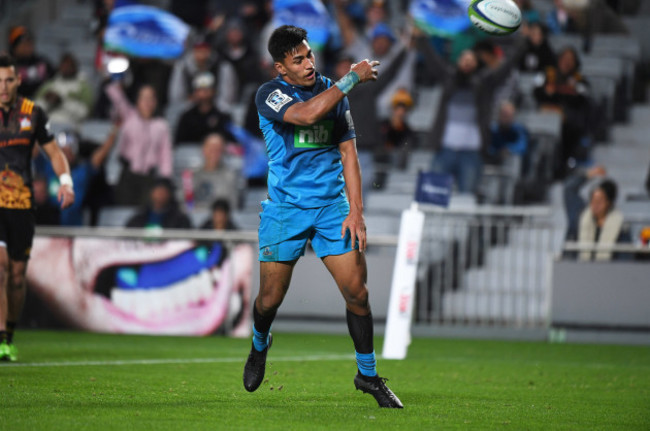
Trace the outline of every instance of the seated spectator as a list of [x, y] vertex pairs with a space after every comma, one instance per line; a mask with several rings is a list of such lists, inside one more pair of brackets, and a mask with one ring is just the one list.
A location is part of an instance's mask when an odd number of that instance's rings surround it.
[[577, 32], [577, 24], [567, 8], [564, 6], [564, 0], [554, 0], [554, 8], [546, 15], [546, 23], [551, 34], [573, 33]]
[[146, 85], [139, 89], [135, 107], [129, 102], [124, 93], [120, 82], [116, 81], [108, 85], [105, 90], [112, 102], [122, 126], [117, 149], [122, 167], [122, 171], [115, 190], [115, 200], [118, 205], [140, 205], [147, 200], [148, 192], [154, 179], [160, 176], [168, 178], [172, 176], [172, 146], [169, 126], [165, 119], [158, 117], [154, 117], [157, 105], [157, 98], [153, 87]]
[[407, 117], [410, 110], [413, 106], [413, 99], [407, 90], [401, 88], [395, 92], [391, 101], [392, 112], [389, 118], [381, 122], [381, 132], [384, 139], [385, 146], [385, 150], [392, 160], [392, 164], [401, 169], [405, 169], [407, 164], [408, 150], [414, 146], [413, 140], [416, 136], [407, 121]]
[[487, 200], [495, 204], [513, 204], [515, 200], [515, 185], [521, 180], [523, 167], [527, 157], [529, 136], [525, 126], [515, 120], [516, 109], [513, 103], [509, 101], [502, 101], [499, 107], [497, 120], [491, 126], [490, 143], [487, 150], [486, 163], [498, 167], [498, 175], [489, 178], [493, 185], [491, 189], [484, 184], [483, 191]]
[[246, 95], [248, 90], [254, 93], [263, 81], [264, 73], [259, 67], [260, 58], [258, 54], [254, 49], [250, 39], [250, 35], [246, 35], [246, 29], [242, 21], [237, 18], [231, 18], [225, 22], [222, 38], [221, 36], [217, 43], [217, 50], [222, 58], [230, 64], [234, 70], [237, 81], [236, 93], [240, 98]]
[[201, 229], [222, 231], [227, 230], [236, 230], [238, 229], [232, 220], [231, 215], [231, 208], [228, 200], [222, 199], [217, 199], [212, 203], [211, 210], [212, 211], [209, 219], [205, 221], [201, 228]]
[[527, 43], [527, 49], [522, 58], [519, 65], [520, 72], [543, 72], [549, 67], [556, 67], [557, 61], [555, 54], [548, 40], [546, 27], [540, 22], [528, 24], [530, 37]]
[[580, 72], [580, 63], [577, 51], [570, 46], [561, 51], [558, 57], [558, 66], [554, 68], [547, 68], [543, 84], [534, 89], [534, 93], [538, 106], [543, 111], [554, 111], [562, 114], [562, 127], [558, 161], [555, 174], [557, 179], [564, 179], [568, 168], [576, 167], [576, 163], [587, 161], [591, 143], [590, 131], [591, 104], [589, 83]]
[[193, 189], [193, 204], [198, 207], [207, 207], [212, 203], [215, 198], [220, 198], [228, 201], [232, 208], [237, 208], [239, 203], [239, 199], [243, 181], [238, 172], [228, 166], [224, 162], [224, 154], [226, 150], [226, 142], [223, 136], [215, 133], [205, 136], [202, 147], [204, 159], [204, 165], [200, 168], [192, 172], [191, 181]]
[[491, 125], [491, 137], [490, 144], [488, 148], [488, 159], [492, 163], [506, 167], [506, 170], [516, 178], [521, 174], [521, 168], [528, 151], [529, 137], [528, 132], [523, 124], [516, 121], [516, 109], [513, 103], [509, 101], [502, 101], [499, 107], [498, 114], [498, 120]]
[[32, 185], [33, 195], [35, 210], [35, 221], [36, 225], [60, 225], [60, 205], [51, 202], [49, 198], [48, 187], [48, 182], [45, 177], [38, 175], [33, 178]]
[[[66, 157], [69, 164], [74, 185], [75, 201], [73, 205], [61, 211], [60, 216], [60, 224], [66, 226], [83, 226], [83, 207], [90, 185], [104, 163], [114, 145], [117, 135], [118, 128], [114, 128], [109, 134], [103, 144], [94, 150], [89, 160], [80, 160], [79, 153], [80, 137], [74, 132], [61, 132], [56, 137], [57, 143]], [[50, 203], [56, 206], [58, 190], [60, 186], [59, 180], [50, 163], [47, 162], [45, 157], [40, 154], [34, 161], [35, 170], [46, 179]]]
[[181, 116], [176, 128], [174, 141], [176, 145], [186, 143], [195, 143], [202, 142], [205, 137], [211, 133], [218, 133], [224, 136], [229, 140], [234, 140], [227, 130], [226, 126], [231, 120], [230, 115], [221, 112], [214, 103], [215, 85], [215, 80], [212, 74], [208, 72], [203, 72], [195, 77], [193, 81], [193, 103]]
[[54, 75], [55, 71], [54, 69], [46, 58], [36, 53], [35, 48], [35, 42], [32, 34], [25, 26], [14, 26], [9, 33], [9, 53], [14, 59], [16, 64], [15, 69], [18, 76], [20, 76], [21, 82], [18, 91], [20, 95], [32, 99], [34, 98], [39, 87]]
[[231, 65], [224, 61], [211, 46], [207, 41], [199, 39], [194, 43], [193, 48], [174, 64], [169, 84], [168, 96], [170, 104], [178, 104], [189, 103], [193, 101], [193, 87], [194, 79], [201, 73], [208, 72], [212, 74], [215, 80], [216, 91], [214, 95], [216, 104], [222, 112], [229, 112], [237, 99], [237, 78]]
[[126, 227], [155, 228], [170, 229], [186, 229], [191, 228], [191, 223], [189, 218], [180, 208], [174, 196], [174, 187], [171, 181], [166, 178], [158, 178], [153, 183], [149, 193], [148, 204], [140, 208], [126, 223]]
[[92, 107], [93, 92], [85, 77], [78, 69], [78, 61], [72, 53], [64, 53], [61, 58], [57, 74], [51, 79], [43, 84], [39, 89], [36, 95], [36, 103], [44, 109], [52, 122], [75, 127], [87, 117]]
[[[596, 166], [586, 171], [580, 170], [568, 178], [564, 187], [564, 200], [568, 223], [566, 239], [570, 241], [577, 241], [583, 243], [596, 243], [600, 245], [613, 245], [617, 243], [629, 243], [631, 239], [628, 230], [624, 228], [624, 216], [615, 206], [617, 195], [617, 186], [614, 181], [607, 179], [603, 180], [595, 187], [591, 191], [588, 204], [580, 194], [581, 188], [589, 180], [606, 176], [606, 169], [602, 166]], [[611, 251], [583, 251], [579, 253], [579, 260], [609, 260], [615, 257]]]

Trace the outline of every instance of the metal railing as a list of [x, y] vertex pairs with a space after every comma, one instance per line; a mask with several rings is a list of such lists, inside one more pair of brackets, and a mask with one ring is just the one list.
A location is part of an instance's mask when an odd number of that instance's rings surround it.
[[547, 324], [550, 292], [552, 258], [559, 248], [561, 236], [551, 222], [549, 210], [545, 208], [489, 207], [472, 208], [465, 211], [447, 211], [434, 208], [423, 207], [426, 217], [418, 272], [415, 323], [427, 325], [477, 325], [509, 327], [543, 327]]

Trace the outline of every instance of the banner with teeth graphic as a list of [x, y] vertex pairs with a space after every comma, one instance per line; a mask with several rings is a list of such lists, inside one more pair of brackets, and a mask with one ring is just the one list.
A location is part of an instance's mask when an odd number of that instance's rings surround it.
[[32, 257], [27, 276], [30, 287], [53, 313], [79, 329], [104, 332], [155, 334], [204, 335], [219, 331], [234, 336], [247, 337], [250, 333], [250, 300], [254, 255], [251, 245], [242, 244], [229, 248], [219, 242], [201, 243], [190, 241], [172, 241], [156, 242], [133, 240], [89, 238], [53, 238], [37, 237], [34, 241]]

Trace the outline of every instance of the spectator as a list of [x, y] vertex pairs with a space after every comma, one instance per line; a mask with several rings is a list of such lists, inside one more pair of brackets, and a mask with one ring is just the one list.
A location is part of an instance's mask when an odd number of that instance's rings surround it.
[[115, 192], [115, 200], [118, 205], [138, 205], [147, 200], [148, 192], [154, 179], [158, 176], [169, 178], [172, 174], [172, 147], [169, 127], [165, 119], [153, 117], [157, 106], [157, 99], [154, 89], [150, 86], [145, 85], [139, 90], [135, 107], [130, 104], [123, 91], [120, 82], [115, 81], [107, 86], [105, 90], [112, 102], [122, 123], [122, 127], [117, 150], [122, 166], [122, 171]]
[[556, 67], [557, 63], [556, 56], [548, 41], [547, 30], [545, 26], [540, 22], [536, 22], [529, 25], [529, 30], [530, 36], [527, 43], [527, 49], [520, 62], [519, 66], [519, 70], [523, 72], [543, 72], [549, 67]]
[[195, 41], [191, 50], [174, 63], [168, 91], [170, 105], [177, 105], [192, 102], [194, 79], [203, 72], [209, 72], [214, 76], [216, 88], [215, 103], [222, 112], [230, 112], [236, 100], [237, 78], [231, 65], [226, 62], [214, 51], [209, 43], [203, 39]]
[[521, 11], [522, 17], [522, 22], [529, 24], [539, 22], [540, 18], [539, 12], [533, 7], [531, 0], [515, 0], [515, 2], [518, 6]]
[[[568, 227], [566, 239], [586, 243], [595, 243], [599, 245], [613, 245], [617, 243], [630, 243], [631, 239], [629, 232], [624, 226], [624, 216], [615, 206], [617, 195], [617, 186], [614, 181], [607, 179], [603, 180], [590, 192], [588, 205], [579, 193], [581, 188], [588, 180], [606, 176], [606, 169], [602, 166], [596, 166], [586, 171], [580, 170], [566, 180], [564, 191], [564, 200], [568, 221]], [[581, 251], [578, 258], [583, 261], [592, 260], [608, 260], [618, 257], [609, 251]]]
[[619, 16], [602, 0], [555, 0], [555, 8], [547, 15], [547, 22], [552, 34], [571, 33], [581, 34], [588, 40], [595, 34], [623, 34], [627, 33], [627, 28]]
[[36, 225], [60, 225], [60, 205], [51, 203], [49, 199], [48, 186], [48, 182], [46, 178], [37, 174], [33, 180], [32, 184], [35, 212], [35, 221]]
[[10, 30], [9, 37], [9, 53], [14, 59], [16, 64], [15, 68], [17, 73], [20, 77], [21, 81], [18, 91], [23, 97], [33, 99], [39, 87], [54, 75], [55, 71], [49, 62], [45, 57], [38, 55], [35, 51], [35, 42], [32, 34], [25, 26], [15, 26]]
[[216, 133], [212, 133], [205, 137], [203, 141], [203, 147], [204, 165], [200, 168], [192, 172], [193, 204], [199, 207], [208, 207], [215, 198], [226, 199], [233, 208], [237, 208], [239, 203], [239, 195], [241, 191], [243, 182], [238, 172], [224, 164], [224, 153], [226, 149], [226, 142], [223, 136]]
[[[355, 19], [351, 16], [349, 8], [344, 7], [344, 2], [336, 1], [336, 17], [341, 31], [345, 55], [351, 57], [355, 63], [371, 57], [381, 62], [382, 69], [386, 69], [403, 52], [403, 45], [398, 42], [394, 32], [386, 22], [388, 16], [385, 1], [370, 1], [365, 11], [365, 16], [360, 21], [359, 25], [355, 25]], [[375, 102], [378, 118], [387, 118], [390, 114], [390, 101], [395, 91], [401, 87], [411, 91], [413, 86], [416, 55], [410, 51], [399, 61], [401, 65], [387, 85], [382, 89], [374, 88], [377, 93]], [[358, 120], [359, 110], [352, 109], [355, 114], [355, 121]]]
[[180, 209], [174, 195], [174, 187], [171, 181], [166, 178], [158, 178], [152, 184], [149, 194], [148, 204], [142, 207], [127, 222], [126, 226], [131, 227], [173, 229], [186, 229], [191, 228], [190, 218]]
[[75, 127], [87, 117], [92, 107], [93, 92], [85, 77], [78, 69], [78, 61], [72, 53], [64, 53], [61, 58], [58, 71], [55, 76], [40, 87], [36, 95], [36, 103], [43, 107], [52, 122]]
[[386, 119], [381, 122], [381, 132], [384, 138], [385, 150], [391, 157], [393, 165], [401, 169], [405, 169], [407, 162], [407, 152], [413, 145], [414, 134], [407, 121], [408, 114], [414, 103], [410, 93], [405, 89], [401, 88], [395, 92], [391, 101], [392, 110], [390, 118]]
[[575, 166], [578, 162], [587, 160], [590, 147], [589, 124], [591, 104], [588, 81], [580, 74], [580, 64], [578, 55], [575, 49], [570, 46], [561, 51], [558, 57], [558, 66], [554, 68], [547, 68], [543, 84], [537, 87], [534, 91], [535, 98], [541, 111], [558, 111], [562, 116], [562, 123], [561, 140], [555, 172], [556, 178], [563, 179], [568, 169]]
[[498, 119], [491, 125], [491, 137], [487, 155], [487, 163], [499, 166], [500, 172], [497, 194], [497, 203], [513, 204], [514, 200], [514, 185], [520, 179], [527, 156], [529, 141], [529, 135], [525, 126], [515, 120], [516, 109], [513, 103], [509, 101], [502, 101], [498, 110]]
[[[76, 199], [73, 205], [61, 211], [60, 218], [60, 224], [66, 226], [80, 226], [84, 225], [83, 214], [83, 206], [91, 184], [94, 178], [99, 172], [115, 143], [118, 129], [114, 128], [109, 134], [103, 144], [94, 150], [89, 160], [80, 160], [79, 155], [80, 138], [75, 132], [61, 132], [56, 136], [56, 140], [67, 160], [70, 167]], [[50, 204], [57, 204], [57, 195], [60, 187], [59, 180], [51, 166], [41, 154], [34, 162], [35, 170], [47, 180]]]
[[209, 219], [205, 221], [201, 227], [201, 229], [222, 231], [227, 230], [236, 230], [238, 229], [232, 220], [231, 213], [231, 209], [229, 201], [224, 199], [216, 199], [211, 206], [211, 214]]
[[215, 80], [213, 75], [209, 72], [203, 72], [195, 77], [193, 81], [194, 92], [192, 97], [193, 103], [181, 116], [176, 128], [174, 141], [176, 145], [184, 143], [200, 143], [209, 133], [218, 133], [226, 136], [228, 140], [234, 140], [227, 130], [227, 125], [231, 120], [229, 115], [221, 112], [216, 106], [214, 102], [215, 86]]
[[[488, 154], [491, 160], [500, 165], [513, 163], [512, 164], [518, 167], [511, 171], [518, 176], [521, 172], [522, 163], [527, 154], [529, 141], [528, 131], [524, 125], [516, 121], [516, 108], [512, 102], [508, 101], [502, 101], [499, 107], [498, 114], [498, 120], [492, 124], [490, 145], [488, 149]], [[514, 159], [516, 162], [509, 162], [509, 159]]]
[[525, 38], [517, 38], [515, 51], [495, 69], [478, 69], [478, 58], [472, 50], [464, 50], [454, 66], [447, 64], [437, 52], [419, 29], [414, 28], [413, 33], [417, 40], [417, 48], [423, 55], [428, 73], [435, 75], [442, 86], [442, 93], [436, 118], [432, 131], [432, 142], [436, 152], [432, 166], [432, 171], [453, 175], [459, 193], [475, 193], [482, 170], [483, 158], [490, 141], [490, 121], [492, 114], [494, 88], [498, 87], [509, 74], [513, 66], [517, 64], [525, 48]]
[[226, 22], [222, 37], [218, 41], [217, 47], [220, 57], [229, 63], [235, 71], [235, 75], [237, 79], [237, 85], [235, 90], [240, 102], [242, 97], [246, 97], [249, 91], [255, 93], [260, 84], [263, 82], [263, 73], [259, 66], [260, 59], [249, 38], [245, 32], [246, 28], [241, 20], [237, 18], [232, 18]]
[[[383, 69], [379, 75], [377, 81], [370, 86], [359, 86], [354, 88], [348, 96], [351, 112], [355, 113], [354, 121], [355, 125], [357, 151], [362, 173], [362, 192], [365, 197], [372, 188], [382, 188], [386, 173], [376, 169], [376, 163], [382, 162], [383, 152], [381, 126], [377, 109], [378, 99], [383, 90], [389, 86], [400, 69], [403, 61], [407, 54], [406, 48], [402, 47], [401, 51], [396, 58]], [[349, 71], [354, 61], [352, 57], [345, 55], [337, 63], [335, 69], [335, 78], [340, 79]]]

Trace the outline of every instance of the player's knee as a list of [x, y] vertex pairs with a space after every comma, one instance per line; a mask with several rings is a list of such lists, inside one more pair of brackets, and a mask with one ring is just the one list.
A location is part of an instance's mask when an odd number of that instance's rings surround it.
[[368, 290], [364, 285], [363, 287], [349, 291], [345, 299], [348, 304], [356, 307], [367, 308], [368, 304]]
[[25, 275], [23, 269], [17, 269], [12, 271], [10, 279], [8, 285], [11, 290], [19, 290], [25, 287]]
[[258, 310], [262, 315], [267, 315], [270, 313], [277, 311], [282, 301], [282, 297], [278, 295], [272, 294], [267, 294], [263, 295], [260, 295], [257, 302]]

